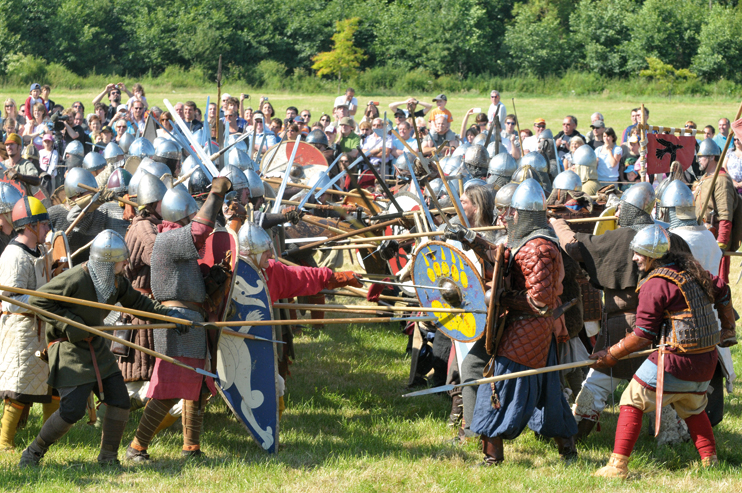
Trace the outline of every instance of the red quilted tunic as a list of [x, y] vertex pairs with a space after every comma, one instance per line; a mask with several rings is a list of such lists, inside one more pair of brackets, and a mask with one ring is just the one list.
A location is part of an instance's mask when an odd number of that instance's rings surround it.
[[[547, 306], [553, 310], [562, 304], [559, 296], [562, 292], [562, 281], [564, 277], [564, 268], [560, 250], [556, 244], [544, 238], [537, 238], [529, 241], [517, 251], [510, 272], [511, 290], [518, 292], [524, 292], [528, 302], [520, 305], [529, 307], [531, 314], [538, 315], [537, 306]], [[545, 366], [553, 333], [559, 337], [566, 331], [562, 318], [558, 322], [554, 320], [550, 312], [545, 316], [518, 318], [525, 312], [511, 310], [498, 352], [498, 356], [503, 356], [515, 362], [531, 368], [541, 368]]]

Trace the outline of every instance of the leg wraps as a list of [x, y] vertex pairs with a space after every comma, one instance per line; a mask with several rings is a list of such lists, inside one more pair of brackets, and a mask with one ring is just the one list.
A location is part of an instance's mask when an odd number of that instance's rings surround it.
[[626, 457], [630, 456], [641, 430], [643, 413], [642, 411], [632, 406], [621, 406], [620, 413], [617, 425], [614, 449], [614, 454], [618, 454]]
[[124, 433], [126, 424], [129, 416], [129, 409], [125, 409], [111, 406], [109, 406], [102, 424], [101, 449], [98, 459], [99, 462], [116, 461], [119, 446]]
[[0, 449], [6, 450], [15, 449], [14, 439], [18, 426], [20, 420], [24, 410], [27, 405], [16, 400], [6, 398], [5, 401], [4, 411], [2, 417], [2, 428], [0, 432]]
[[53, 413], [57, 411], [60, 407], [60, 397], [54, 394], [50, 403], [46, 403], [42, 404], [43, 416], [43, 423], [45, 423]]
[[170, 399], [164, 400], [154, 399], [150, 399], [147, 404], [144, 411], [136, 432], [135, 437], [130, 446], [138, 451], [146, 451], [160, 423], [168, 412], [178, 401], [178, 399]]
[[184, 443], [183, 448], [184, 451], [192, 451], [200, 449], [200, 435], [203, 422], [204, 410], [206, 402], [206, 394], [201, 394], [199, 401], [193, 401], [185, 400], [182, 418]]
[[685, 421], [692, 439], [702, 459], [716, 455], [715, 439], [709, 418], [705, 412], [701, 412], [700, 414], [689, 416]]

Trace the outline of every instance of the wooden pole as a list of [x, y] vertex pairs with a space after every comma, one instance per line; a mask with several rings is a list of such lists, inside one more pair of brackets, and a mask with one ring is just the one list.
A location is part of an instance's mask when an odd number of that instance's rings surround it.
[[345, 311], [375, 311], [381, 309], [385, 311], [418, 312], [441, 313], [457, 314], [464, 313], [478, 313], [478, 311], [472, 310], [467, 310], [455, 308], [438, 308], [416, 307], [400, 307], [398, 306], [382, 307], [371, 305], [352, 305], [328, 304], [322, 305], [291, 303], [274, 303], [273, 308], [300, 309], [304, 309], [318, 311], [336, 311], [340, 312]]
[[[388, 226], [399, 224], [400, 219], [394, 219], [380, 223], [364, 228], [341, 234], [333, 238], [333, 241], [342, 239], [357, 235], [361, 235], [365, 233], [384, 228]], [[300, 251], [310, 249], [327, 243], [327, 239], [322, 241], [310, 243], [302, 246], [297, 249]]]
[[[130, 200], [126, 199], [122, 197], [116, 197], [115, 201], [116, 200], [132, 206], [136, 208], [140, 205], [139, 204]], [[89, 186], [82, 183], [77, 183], [79, 187], [92, 192], [99, 192], [100, 190]]]
[[[730, 134], [727, 138], [715, 170], [708, 192], [705, 197], [697, 222], [701, 224], [711, 196], [714, 191], [716, 181], [724, 161], [728, 149], [730, 144], [733, 139], [733, 134]], [[739, 107], [734, 121], [738, 120], [742, 114], [742, 102]], [[701, 187], [704, 186], [702, 182]]]
[[[339, 195], [344, 196], [348, 196], [358, 198], [363, 198], [358, 193], [352, 192], [348, 192], [336, 190], [332, 190], [328, 189], [326, 193]], [[305, 189], [310, 190], [313, 188], [304, 184], [296, 183], [290, 183], [290, 187]], [[263, 181], [271, 184], [275, 184], [280, 185], [280, 181], [272, 178], [263, 178]], [[373, 199], [373, 195], [367, 192], [366, 198], [372, 199], [376, 201], [382, 201], [387, 202], [390, 200], [381, 198]]]
[[[193, 371], [202, 375], [210, 376], [214, 378], [218, 378], [218, 376], [202, 369], [192, 367], [170, 357], [143, 347], [107, 333], [82, 324], [76, 321], [47, 311], [5, 296], [0, 295], [0, 300], [16, 305], [20, 307], [39, 314], [45, 317], [50, 318], [85, 331], [92, 334], [121, 344], [172, 364]], [[3, 288], [3, 292], [8, 290]]]

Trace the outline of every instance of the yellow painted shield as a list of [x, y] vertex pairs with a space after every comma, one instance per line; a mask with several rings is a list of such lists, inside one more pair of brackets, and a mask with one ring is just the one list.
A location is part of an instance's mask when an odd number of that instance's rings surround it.
[[[618, 228], [617, 220], [612, 220], [608, 221], [599, 221], [595, 223], [594, 231], [593, 235], [600, 235], [608, 231], [614, 230]], [[614, 216], [616, 212], [616, 206], [612, 206], [614, 207], [607, 208], [601, 213], [600, 217]]]

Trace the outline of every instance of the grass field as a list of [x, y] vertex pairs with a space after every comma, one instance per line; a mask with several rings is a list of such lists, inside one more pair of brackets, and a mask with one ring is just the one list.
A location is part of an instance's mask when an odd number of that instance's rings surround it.
[[[595, 96], [591, 97], [557, 98], [553, 97], [544, 98], [532, 97], [516, 98], [516, 106], [522, 129], [531, 128], [534, 118], [546, 118], [547, 126], [555, 134], [561, 130], [561, 123], [564, 116], [570, 114], [578, 118], [578, 130], [585, 135], [589, 131], [590, 115], [598, 110], [604, 115], [607, 126], [611, 126], [619, 135], [630, 122], [630, 111], [644, 102], [650, 110], [649, 124], [682, 127], [688, 119], [695, 121], [700, 129], [709, 124], [716, 127], [720, 117], [734, 118], [739, 103], [731, 100], [719, 100], [708, 98], [655, 98], [644, 101]], [[312, 121], [318, 121], [323, 111], [331, 114], [335, 95], [296, 95], [283, 93], [268, 95], [278, 117], [285, 118], [285, 109], [289, 106], [295, 106], [300, 110], [309, 109], [312, 114]], [[488, 94], [476, 96], [470, 95], [449, 94], [447, 107], [455, 117], [451, 128], [458, 134], [463, 116], [469, 108], [481, 107], [486, 113], [490, 103]], [[164, 109], [163, 98], [168, 98], [173, 105], [179, 101], [193, 100], [204, 111], [207, 96], [211, 96], [212, 101], [216, 100], [216, 89], [210, 93], [197, 89], [169, 92], [147, 91], [148, 105], [157, 105]], [[50, 99], [68, 108], [73, 101], [79, 100], [84, 103], [86, 114], [93, 111], [92, 99], [98, 94], [88, 91], [53, 92]], [[359, 120], [368, 101], [373, 100], [381, 103], [380, 110], [382, 117], [390, 102], [403, 100], [412, 95], [429, 103], [436, 94], [418, 94], [393, 97], [372, 97], [356, 94], [361, 108], [356, 116]], [[21, 105], [28, 96], [28, 92], [0, 92], [0, 100], [11, 96]], [[245, 90], [238, 87], [225, 87], [222, 91], [237, 97]], [[511, 94], [503, 93], [502, 100], [509, 112], [512, 112]], [[252, 94], [247, 105], [256, 108], [261, 94]], [[474, 123], [474, 115], [468, 122]], [[394, 116], [389, 112], [390, 119]]]

